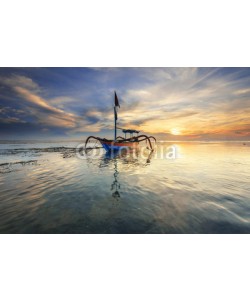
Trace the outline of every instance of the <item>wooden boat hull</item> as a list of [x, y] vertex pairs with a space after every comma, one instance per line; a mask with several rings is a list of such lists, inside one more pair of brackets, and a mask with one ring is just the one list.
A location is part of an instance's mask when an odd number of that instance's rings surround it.
[[138, 148], [139, 144], [138, 142], [123, 142], [105, 141], [101, 141], [101, 143], [103, 147], [107, 152], [114, 151], [118, 151], [124, 149], [134, 149]]

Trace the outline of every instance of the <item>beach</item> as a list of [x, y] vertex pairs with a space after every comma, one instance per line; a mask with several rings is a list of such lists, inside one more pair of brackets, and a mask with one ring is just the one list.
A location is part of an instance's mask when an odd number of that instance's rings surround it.
[[[250, 233], [250, 173], [250, 142], [159, 142], [153, 154], [146, 150], [115, 156], [108, 156], [102, 148], [95, 155], [82, 158], [78, 156], [75, 149], [80, 142], [40, 142], [28, 143], [17, 142], [9, 143], [4, 142], [0, 146], [0, 233], [149, 233]], [[174, 146], [177, 152], [177, 157], [166, 156], [166, 149]]]

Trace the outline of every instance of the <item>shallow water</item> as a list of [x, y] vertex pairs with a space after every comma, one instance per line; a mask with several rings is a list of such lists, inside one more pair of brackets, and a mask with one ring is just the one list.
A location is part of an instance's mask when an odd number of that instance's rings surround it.
[[1, 144], [0, 149], [0, 233], [7, 233], [250, 233], [250, 143], [175, 143], [178, 155], [176, 159], [166, 159], [167, 148], [173, 143], [158, 143], [156, 151], [152, 153], [150, 159], [148, 150], [133, 152], [113, 157], [108, 156], [101, 150], [99, 157], [84, 159], [80, 159], [75, 155], [74, 148], [77, 143], [51, 144]]

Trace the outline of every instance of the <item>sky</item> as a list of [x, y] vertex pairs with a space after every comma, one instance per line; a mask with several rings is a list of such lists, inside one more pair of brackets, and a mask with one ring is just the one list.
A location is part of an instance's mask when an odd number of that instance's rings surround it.
[[90, 135], [109, 138], [113, 137], [114, 115], [113, 117], [114, 90], [116, 90], [120, 103], [120, 108], [118, 112], [118, 126], [122, 128], [135, 129], [143, 133], [152, 135], [161, 140], [182, 140], [186, 141], [199, 140], [211, 141], [218, 140], [250, 140], [250, 68], [0, 68], [0, 140], [29, 139], [83, 139]]

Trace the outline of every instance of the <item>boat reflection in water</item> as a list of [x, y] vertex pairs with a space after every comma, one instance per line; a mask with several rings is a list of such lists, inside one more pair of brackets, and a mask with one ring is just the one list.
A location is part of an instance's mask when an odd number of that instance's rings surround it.
[[150, 164], [152, 156], [154, 152], [155, 151], [148, 151], [147, 150], [148, 154], [145, 160], [145, 157], [141, 162], [140, 157], [141, 153], [139, 149], [124, 149], [124, 150], [113, 152], [106, 152], [102, 159], [99, 166], [101, 168], [113, 165], [114, 172], [113, 175], [114, 179], [111, 185], [112, 197], [116, 199], [118, 201], [121, 196], [121, 186], [119, 180], [119, 164], [122, 164], [122, 166], [128, 166], [126, 167], [137, 166], [145, 166], [149, 164]]
[[114, 191], [112, 194], [113, 197], [118, 200], [119, 197], [120, 199], [120, 192], [118, 191], [120, 188], [120, 183], [118, 181], [118, 177], [119, 173], [117, 167], [117, 160], [114, 160], [114, 181], [111, 186], [111, 190]]

